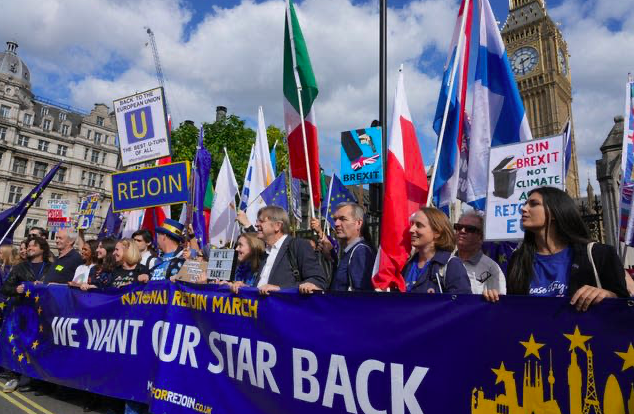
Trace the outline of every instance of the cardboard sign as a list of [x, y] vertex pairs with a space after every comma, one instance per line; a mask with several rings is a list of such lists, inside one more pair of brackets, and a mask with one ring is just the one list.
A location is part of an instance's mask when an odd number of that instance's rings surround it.
[[163, 89], [159, 88], [154, 89], [118, 99], [113, 102], [116, 118], [122, 164], [125, 167], [169, 156], [171, 152]]
[[237, 256], [234, 249], [212, 249], [209, 254], [209, 259], [207, 269], [207, 279], [231, 280], [234, 274], [237, 261]]
[[176, 279], [193, 283], [197, 283], [202, 275], [206, 276], [207, 272], [207, 262], [194, 260], [186, 260], [177, 274]]
[[382, 172], [382, 164], [381, 127], [367, 128], [341, 132], [341, 179], [344, 185], [351, 185], [375, 183], [380, 183], [383, 181]]
[[69, 211], [69, 200], [60, 200], [56, 199], [54, 200], [48, 200], [47, 223], [47, 228], [52, 231], [57, 231], [62, 228], [71, 226], [71, 219]]
[[100, 194], [91, 194], [81, 199], [79, 212], [77, 220], [77, 228], [81, 230], [86, 230], [90, 228], [94, 220], [96, 210], [97, 210], [100, 197]]
[[524, 234], [521, 224], [521, 209], [528, 197], [528, 191], [538, 187], [549, 186], [564, 189], [564, 168], [563, 135], [490, 148], [490, 154], [485, 229], [485, 240], [516, 240], [524, 238]]
[[175, 163], [112, 174], [112, 206], [113, 212], [126, 211], [188, 202], [189, 196], [188, 188], [189, 166], [188, 161]]

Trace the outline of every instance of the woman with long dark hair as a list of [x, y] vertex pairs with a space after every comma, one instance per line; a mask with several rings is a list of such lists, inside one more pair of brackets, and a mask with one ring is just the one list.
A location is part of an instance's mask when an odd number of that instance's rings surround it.
[[70, 284], [75, 286], [79, 286], [83, 283], [87, 282], [90, 271], [98, 262], [97, 251], [100, 242], [96, 240], [90, 240], [83, 243], [80, 252], [84, 263], [77, 267], [73, 280]]
[[90, 270], [87, 282], [81, 285], [81, 290], [86, 290], [94, 288], [103, 288], [109, 286], [112, 282], [113, 272], [116, 266], [116, 261], [113, 254], [116, 246], [117, 240], [111, 237], [107, 237], [99, 241], [97, 252], [97, 264]]
[[[509, 263], [507, 286], [507, 294], [558, 297], [571, 297], [571, 303], [579, 310], [587, 310], [590, 305], [598, 303], [607, 297], [627, 297], [624, 270], [616, 251], [612, 246], [596, 243], [590, 243], [589, 233], [574, 202], [564, 191], [551, 187], [540, 187], [529, 192], [527, 201], [522, 208], [522, 225], [525, 231], [523, 243], [514, 253]], [[498, 292], [490, 290], [483, 293], [486, 299], [493, 302], [499, 299]]]
[[237, 294], [240, 287], [255, 287], [255, 283], [261, 263], [265, 258], [265, 247], [263, 241], [258, 239], [256, 233], [243, 233], [238, 238], [235, 250], [237, 254], [238, 264], [235, 274], [234, 282], [231, 283], [231, 290]]

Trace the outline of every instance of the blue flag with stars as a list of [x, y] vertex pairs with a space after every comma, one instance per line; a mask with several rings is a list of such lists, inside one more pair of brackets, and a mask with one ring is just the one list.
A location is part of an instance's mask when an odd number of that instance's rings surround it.
[[108, 237], [120, 238], [121, 233], [122, 229], [122, 218], [120, 214], [113, 212], [112, 208], [112, 204], [110, 204], [106, 217], [103, 223], [97, 238], [99, 240]]
[[285, 174], [279, 174], [276, 178], [267, 188], [260, 193], [260, 196], [264, 201], [267, 205], [276, 205], [283, 208], [284, 210], [288, 212], [288, 208], [287, 189], [286, 183]]
[[41, 183], [34, 188], [27, 196], [14, 206], [0, 213], [0, 237], [2, 241], [2, 244], [11, 244], [13, 240], [13, 233], [20, 224], [26, 215], [27, 211], [43, 192], [57, 172], [61, 165], [61, 162], [54, 167], [53, 167], [43, 179]]
[[337, 176], [333, 173], [329, 187], [327, 197], [322, 201], [321, 212], [323, 217], [327, 218], [330, 225], [334, 228], [334, 222], [333, 215], [338, 205], [345, 202], [357, 202], [356, 198], [352, 194], [343, 184]]

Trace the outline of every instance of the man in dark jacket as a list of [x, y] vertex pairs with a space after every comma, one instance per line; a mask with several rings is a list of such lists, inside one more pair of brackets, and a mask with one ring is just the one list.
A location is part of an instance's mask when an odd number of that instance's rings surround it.
[[271, 205], [260, 209], [256, 223], [257, 236], [266, 243], [268, 257], [262, 264], [258, 272], [258, 278], [256, 284], [261, 294], [267, 295], [271, 292], [286, 288], [297, 287], [300, 283], [309, 282], [321, 289], [326, 287], [326, 278], [323, 270], [317, 261], [313, 250], [307, 241], [289, 236], [290, 224], [289, 217], [285, 210], [280, 207]]
[[27, 240], [27, 260], [13, 267], [2, 288], [2, 292], [7, 296], [15, 296], [24, 294], [24, 282], [41, 282], [52, 266], [50, 262], [51, 255], [49, 246], [45, 239], [38, 237], [34, 237], [30, 236]]

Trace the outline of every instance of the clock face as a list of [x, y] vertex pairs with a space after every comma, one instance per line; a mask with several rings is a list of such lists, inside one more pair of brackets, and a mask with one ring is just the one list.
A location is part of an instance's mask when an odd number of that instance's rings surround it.
[[513, 71], [515, 75], [525, 75], [533, 71], [536, 66], [538, 62], [538, 54], [537, 50], [531, 47], [522, 47], [514, 52], [511, 58], [511, 66]]
[[564, 75], [568, 74], [567, 73], [567, 67], [565, 55], [562, 49], [558, 49], [558, 62], [560, 66], [561, 72]]

